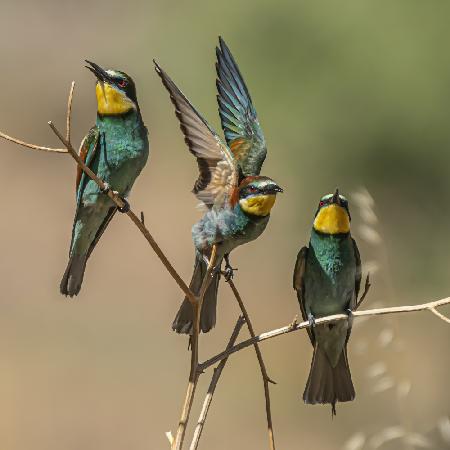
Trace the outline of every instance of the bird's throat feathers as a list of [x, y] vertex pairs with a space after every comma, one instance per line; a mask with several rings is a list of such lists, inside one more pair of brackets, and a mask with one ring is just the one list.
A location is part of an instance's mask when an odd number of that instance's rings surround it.
[[125, 93], [118, 90], [106, 83], [98, 82], [96, 86], [97, 108], [98, 114], [105, 115], [119, 115], [127, 113], [132, 109], [136, 109], [135, 103], [126, 96]]
[[248, 214], [258, 216], [265, 216], [269, 215], [272, 208], [275, 202], [276, 195], [272, 194], [262, 194], [258, 195], [252, 196], [240, 200], [239, 203], [240, 206], [243, 211]]
[[331, 204], [320, 209], [315, 218], [313, 226], [315, 230], [321, 233], [333, 235], [338, 234], [345, 234], [350, 232], [350, 220], [347, 211], [339, 205], [335, 204]]

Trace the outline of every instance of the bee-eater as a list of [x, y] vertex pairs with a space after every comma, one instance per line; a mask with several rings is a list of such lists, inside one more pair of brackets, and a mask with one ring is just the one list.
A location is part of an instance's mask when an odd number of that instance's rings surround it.
[[[242, 173], [238, 160], [234, 155], [232, 149], [226, 145], [191, 104], [160, 66], [155, 62], [157, 72], [166, 88], [175, 107], [182, 131], [189, 149], [196, 157], [200, 174], [192, 191], [207, 209], [203, 217], [191, 229], [196, 252], [194, 270], [190, 286], [194, 294], [198, 295], [206, 274], [209, 260], [214, 244], [217, 250], [215, 270], [208, 288], [205, 293], [200, 320], [200, 331], [207, 332], [215, 325], [217, 296], [221, 263], [225, 258], [228, 274], [232, 277], [232, 270], [228, 260], [228, 255], [234, 248], [258, 238], [267, 226], [271, 210], [275, 202], [276, 195], [283, 190], [270, 178], [258, 175], [246, 176]], [[193, 330], [193, 311], [190, 302], [185, 298], [172, 325], [172, 329], [179, 333], [191, 334]], [[254, 116], [246, 115], [241, 119], [248, 121], [247, 125], [254, 120]], [[247, 99], [247, 107], [252, 103]]]
[[[310, 372], [303, 396], [304, 402], [310, 404], [332, 404], [332, 414], [336, 414], [336, 402], [350, 401], [356, 398], [347, 357], [347, 345], [351, 330], [351, 311], [355, 308], [361, 281], [361, 263], [358, 248], [350, 233], [350, 215], [347, 199], [336, 190], [335, 193], [324, 196], [320, 200], [313, 224], [309, 247], [303, 247], [298, 254], [294, 272], [293, 284], [296, 291], [303, 318], [311, 323], [308, 332], [314, 350]], [[349, 319], [321, 325], [315, 325], [315, 318], [347, 312]]]
[[[95, 63], [86, 61], [90, 66], [86, 66], [96, 77], [97, 117], [95, 126], [90, 129], [80, 146], [80, 155], [85, 162], [108, 186], [112, 186], [122, 198], [127, 197], [136, 179], [145, 165], [149, 154], [148, 133], [141, 116], [136, 94], [135, 85], [131, 77], [123, 72], [103, 69]], [[76, 183], [76, 201], [77, 207], [73, 227], [68, 264], [60, 285], [61, 294], [72, 296], [77, 295], [80, 290], [87, 261], [98, 241], [118, 209], [109, 197], [100, 191], [96, 183], [92, 180], [78, 167]], [[126, 212], [126, 208], [120, 212]]]

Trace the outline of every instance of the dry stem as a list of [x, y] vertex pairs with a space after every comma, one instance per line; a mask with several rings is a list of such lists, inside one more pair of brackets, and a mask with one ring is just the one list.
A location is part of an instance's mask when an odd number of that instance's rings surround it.
[[[204, 370], [223, 359], [245, 348], [255, 344], [257, 342], [261, 342], [269, 339], [305, 328], [310, 326], [309, 322], [294, 323], [294, 322], [286, 326], [266, 332], [241, 342], [237, 344], [230, 349], [224, 351], [207, 360], [199, 365], [199, 370]], [[416, 305], [381, 308], [353, 312], [353, 317], [370, 316], [415, 312], [427, 310], [433, 311], [436, 308], [450, 303], [450, 296], [443, 299], [422, 304]], [[323, 324], [340, 320], [348, 320], [347, 314], [338, 314], [315, 319], [315, 325]], [[439, 313], [438, 317], [447, 322], [449, 319]]]
[[193, 333], [191, 337], [191, 362], [189, 380], [181, 415], [175, 438], [172, 444], [172, 450], [181, 450], [182, 448], [186, 429], [194, 397], [197, 384], [201, 371], [198, 370], [198, 344], [200, 329], [200, 325], [201, 311], [205, 294], [212, 280], [211, 275], [216, 266], [217, 252], [217, 248], [214, 244], [213, 246], [206, 274], [203, 280], [198, 296], [191, 303], [193, 310]]
[[[265, 404], [269, 442], [269, 447], [271, 450], [275, 450], [275, 445], [273, 428], [271, 410], [269, 382], [275, 384], [275, 382], [268, 376], [266, 368], [259, 345], [255, 341], [254, 346], [261, 372], [263, 381], [265, 400]], [[238, 303], [247, 324], [247, 327], [252, 338], [256, 337], [251, 321], [242, 299], [233, 281], [231, 278], [228, 282]]]
[[[217, 367], [215, 368], [202, 408], [194, 433], [193, 439], [190, 446], [190, 450], [197, 450], [203, 428], [206, 421], [207, 415], [212, 402], [213, 396], [219, 379], [227, 361], [227, 357], [226, 359], [221, 360]], [[241, 316], [238, 319], [226, 348], [228, 349], [233, 346], [245, 321], [245, 317]]]

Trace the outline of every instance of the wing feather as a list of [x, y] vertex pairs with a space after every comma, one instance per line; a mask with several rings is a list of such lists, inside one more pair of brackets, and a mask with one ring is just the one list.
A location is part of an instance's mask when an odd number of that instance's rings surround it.
[[229, 203], [233, 192], [238, 183], [238, 172], [234, 157], [229, 149], [159, 65], [154, 61], [157, 72], [170, 95], [171, 100], [175, 107], [175, 111], [190, 152], [196, 157], [199, 170], [199, 176], [194, 185], [193, 192], [200, 201], [208, 208], [221, 207]]
[[[304, 303], [305, 301], [305, 286], [304, 279], [306, 267], [306, 261], [308, 250], [307, 246], [302, 247], [298, 254], [294, 270], [293, 279], [293, 288], [297, 291], [297, 295], [302, 315], [303, 320], [307, 321], [308, 319], [306, 312]], [[314, 345], [315, 340], [313, 332], [308, 326], [307, 331], [312, 344]]]
[[216, 83], [218, 92], [217, 97], [222, 126], [227, 143], [230, 147], [244, 176], [250, 176], [259, 175], [267, 152], [264, 136], [258, 120], [256, 112], [246, 85], [237, 65], [226, 43], [219, 36], [219, 45], [216, 49], [217, 61], [216, 65], [217, 79]]

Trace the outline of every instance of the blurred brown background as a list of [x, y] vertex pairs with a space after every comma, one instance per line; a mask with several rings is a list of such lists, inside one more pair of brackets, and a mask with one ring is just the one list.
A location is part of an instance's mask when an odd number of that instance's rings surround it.
[[[190, 190], [196, 175], [196, 163], [186, 149], [171, 106], [151, 63], [155, 57], [216, 129], [220, 128], [215, 100], [214, 48], [221, 33], [236, 57], [251, 92], [268, 142], [269, 154], [263, 170], [285, 187], [263, 238], [236, 251], [231, 261], [239, 268], [236, 281], [259, 332], [288, 324], [299, 311], [290, 278], [298, 249], [307, 242], [313, 213], [320, 197], [338, 186], [351, 200], [353, 227], [363, 258], [373, 270], [373, 288], [364, 306], [413, 304], [450, 295], [449, 261], [450, 187], [450, 53], [449, 2], [409, 0], [291, 1], [108, 1], [2, 0], [0, 22], [1, 85], [0, 94], [0, 130], [34, 143], [58, 145], [46, 123], [50, 119], [63, 128], [67, 93], [71, 80], [77, 80], [72, 138], [78, 143], [95, 120], [94, 79], [82, 66], [85, 57], [104, 66], [124, 70], [134, 77], [143, 114], [150, 131], [151, 153], [149, 164], [135, 186], [131, 203], [136, 210], [144, 210], [150, 230], [186, 281], [191, 276], [193, 253], [189, 228], [200, 217]], [[5, 450], [140, 450], [168, 448], [164, 431], [176, 429], [188, 372], [187, 340], [169, 331], [182, 295], [135, 227], [125, 217], [116, 217], [90, 260], [81, 294], [71, 302], [59, 296], [58, 285], [66, 264], [74, 207], [74, 162], [67, 156], [34, 152], [2, 141], [0, 172], [1, 207], [0, 312], [0, 449]], [[271, 388], [276, 442], [279, 449], [371, 449], [450, 448], [449, 340], [450, 327], [427, 312], [395, 318], [375, 318], [356, 324], [350, 346], [350, 359], [357, 395], [355, 403], [338, 405], [338, 416], [332, 421], [329, 407], [307, 407], [300, 401], [310, 364], [311, 349], [305, 333], [294, 333], [262, 344], [270, 375], [279, 383]], [[262, 383], [252, 348], [232, 357], [221, 379], [201, 444], [203, 449], [267, 449]], [[225, 284], [221, 286], [218, 327], [200, 340], [202, 359], [224, 347], [239, 311]], [[191, 419], [195, 420], [211, 373], [202, 377]], [[366, 188], [375, 203], [371, 211]]]

